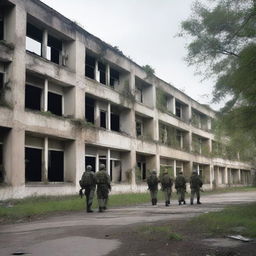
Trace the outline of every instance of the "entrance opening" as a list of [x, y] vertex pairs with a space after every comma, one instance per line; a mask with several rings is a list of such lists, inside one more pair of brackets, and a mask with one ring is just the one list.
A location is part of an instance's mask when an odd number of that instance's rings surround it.
[[95, 79], [95, 68], [96, 60], [95, 58], [91, 56], [86, 53], [86, 61], [85, 72], [85, 76], [86, 76], [92, 79]]
[[62, 50], [62, 41], [52, 36], [48, 35], [48, 39], [47, 54], [47, 59], [48, 59], [53, 62], [57, 64], [60, 64], [60, 54]]
[[107, 169], [107, 165], [105, 164], [107, 164], [106, 160], [106, 156], [104, 155], [100, 156], [99, 157], [99, 165], [102, 164], [104, 164]]
[[94, 99], [89, 97], [85, 97], [85, 113], [86, 121], [94, 124], [94, 115], [95, 101]]
[[64, 152], [62, 151], [49, 150], [49, 157], [48, 176], [48, 180], [51, 182], [63, 182], [64, 180]]
[[39, 29], [33, 25], [29, 23], [27, 23], [27, 29], [26, 46], [26, 50], [27, 50], [40, 56], [42, 55], [42, 42], [43, 32]]
[[100, 62], [98, 62], [98, 68], [100, 75], [100, 83], [105, 84], [106, 84], [106, 65]]
[[141, 175], [141, 179], [144, 180], [146, 179], [146, 163], [144, 162], [137, 162], [137, 166], [140, 171]]
[[85, 159], [85, 168], [87, 165], [91, 165], [92, 167], [92, 171], [95, 172], [96, 170], [96, 157], [86, 156]]
[[27, 108], [40, 111], [41, 109], [41, 99], [42, 89], [34, 86], [28, 85], [26, 85], [25, 90], [25, 108]]
[[100, 112], [100, 127], [105, 128], [106, 128], [106, 111], [102, 110]]
[[0, 183], [4, 181], [4, 173], [3, 158], [3, 144], [0, 143]]
[[62, 95], [56, 94], [57, 93], [48, 92], [48, 111], [49, 111], [54, 114], [60, 116], [62, 116]]
[[120, 130], [120, 118], [118, 114], [111, 113], [111, 129], [112, 131], [116, 131], [119, 132]]
[[26, 182], [40, 182], [42, 177], [42, 150], [40, 149], [30, 148], [26, 147], [25, 150], [25, 178]]
[[115, 183], [120, 182], [121, 182], [122, 178], [121, 168], [121, 164], [120, 161], [114, 160], [110, 160], [110, 175], [111, 181]]

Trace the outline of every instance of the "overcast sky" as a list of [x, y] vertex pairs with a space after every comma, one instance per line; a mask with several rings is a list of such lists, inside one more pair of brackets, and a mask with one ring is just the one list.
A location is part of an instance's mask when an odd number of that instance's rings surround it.
[[[48, 5], [56, 10], [65, 16], [81, 25], [87, 31], [113, 46], [117, 46], [123, 53], [131, 58], [140, 65], [144, 65], [148, 64], [155, 69], [155, 74], [162, 79], [170, 83], [187, 94], [194, 99], [203, 104], [209, 104], [211, 100], [211, 93], [213, 86], [213, 82], [209, 81], [205, 81], [201, 82], [202, 77], [195, 75], [195, 67], [188, 67], [184, 59], [186, 55], [186, 40], [175, 36], [180, 31], [180, 22], [190, 16], [192, 0], [72, 0], [42, 0]], [[211, 105], [215, 110], [218, 106]]]

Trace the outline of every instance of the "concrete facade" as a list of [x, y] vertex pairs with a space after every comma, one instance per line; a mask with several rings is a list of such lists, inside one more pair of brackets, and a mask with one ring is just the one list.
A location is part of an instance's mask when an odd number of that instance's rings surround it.
[[145, 179], [149, 170], [155, 169], [159, 172], [166, 166], [174, 177], [181, 170], [189, 177], [194, 168], [202, 175], [206, 188], [210, 189], [214, 186], [245, 185], [251, 182], [251, 165], [239, 160], [239, 156], [231, 157], [221, 151], [219, 143], [215, 141], [212, 132], [212, 121], [215, 115], [214, 111], [192, 99], [171, 85], [148, 73], [141, 67], [125, 56], [118, 49], [103, 42], [43, 3], [36, 0], [2, 0], [0, 4], [0, 81], [0, 171], [1, 175], [0, 200], [11, 198], [19, 198], [35, 195], [59, 195], [76, 193], [79, 189], [79, 180], [88, 163], [97, 171], [100, 163], [105, 163], [112, 180], [114, 193], [146, 190]]

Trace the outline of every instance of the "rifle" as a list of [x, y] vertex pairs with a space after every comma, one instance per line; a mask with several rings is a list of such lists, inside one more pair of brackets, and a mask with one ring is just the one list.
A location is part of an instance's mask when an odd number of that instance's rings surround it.
[[79, 196], [82, 198], [84, 194], [83, 192], [83, 188], [82, 187], [79, 191]]

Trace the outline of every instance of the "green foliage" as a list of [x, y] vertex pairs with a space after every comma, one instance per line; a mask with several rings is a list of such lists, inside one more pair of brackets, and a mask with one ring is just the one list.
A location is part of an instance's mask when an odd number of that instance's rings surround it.
[[162, 90], [158, 88], [156, 90], [156, 106], [159, 110], [163, 112], [167, 112], [168, 111], [167, 107], [168, 97], [167, 99], [167, 94]]
[[142, 66], [142, 67], [146, 73], [147, 74], [147, 78], [152, 77], [153, 77], [153, 76], [155, 73], [154, 67], [153, 69], [150, 65], [146, 65]]
[[[215, 234], [238, 234], [252, 237], [256, 237], [256, 205], [254, 202], [253, 204], [240, 206], [235, 206], [229, 207], [219, 212], [214, 212], [201, 215], [195, 218], [191, 222], [191, 224], [196, 227], [201, 229], [205, 229]], [[238, 227], [240, 231], [236, 231]]]
[[[224, 108], [220, 110], [219, 117], [221, 131], [224, 135], [229, 135], [231, 139], [228, 144], [228, 148], [234, 150], [239, 151], [243, 159], [254, 160], [256, 144], [256, 83], [256, 45], [255, 41], [256, 37], [256, 0], [246, 0], [242, 1], [234, 0], [219, 0], [217, 1], [211, 1], [212, 5], [208, 7], [197, 1], [193, 5], [191, 17], [182, 23], [182, 31], [180, 36], [189, 36], [193, 38], [188, 47], [187, 62], [191, 65], [195, 65], [208, 77], [213, 76], [216, 80], [213, 97], [214, 103], [224, 99], [228, 95], [230, 99], [226, 104]], [[229, 151], [227, 153], [231, 158]]]

